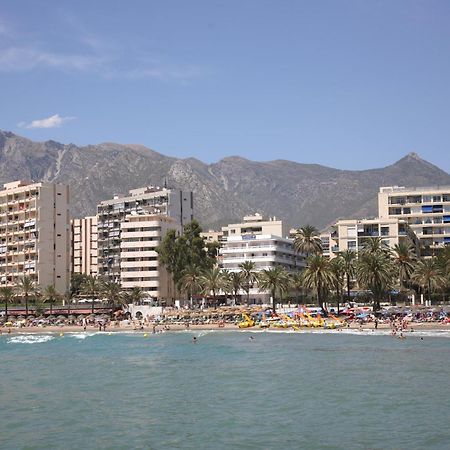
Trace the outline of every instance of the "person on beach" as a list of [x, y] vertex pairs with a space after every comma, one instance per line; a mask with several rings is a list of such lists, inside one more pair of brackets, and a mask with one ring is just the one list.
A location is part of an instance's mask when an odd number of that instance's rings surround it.
[[374, 325], [375, 330], [377, 330], [378, 326], [378, 320], [379, 319], [375, 318]]
[[87, 324], [86, 319], [87, 318], [83, 318], [82, 320], [83, 330], [86, 331]]

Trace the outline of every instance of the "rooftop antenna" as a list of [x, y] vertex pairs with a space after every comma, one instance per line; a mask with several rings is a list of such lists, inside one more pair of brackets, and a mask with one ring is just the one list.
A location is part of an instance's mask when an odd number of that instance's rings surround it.
[[164, 180], [164, 189], [167, 189], [167, 177], [165, 177]]

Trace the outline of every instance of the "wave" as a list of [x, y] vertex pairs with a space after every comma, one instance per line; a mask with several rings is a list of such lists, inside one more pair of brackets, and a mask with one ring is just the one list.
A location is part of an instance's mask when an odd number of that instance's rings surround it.
[[52, 340], [56, 337], [49, 335], [37, 335], [30, 334], [26, 335], [22, 335], [14, 336], [8, 338], [7, 343], [20, 344], [33, 344], [44, 343]]
[[[290, 329], [243, 329], [238, 331], [248, 333], [288, 334], [329, 334], [363, 336], [391, 336], [391, 330], [387, 329], [377, 329], [379, 330], [365, 329], [361, 330], [357, 329], [349, 329], [345, 328], [339, 329], [310, 329], [309, 328], [296, 330]], [[413, 333], [407, 330], [402, 332], [405, 337], [439, 337], [450, 338], [450, 330], [415, 330]]]
[[75, 332], [71, 333], [67, 333], [67, 336], [70, 337], [81, 340], [83, 340], [87, 338], [95, 335], [99, 333], [97, 332]]

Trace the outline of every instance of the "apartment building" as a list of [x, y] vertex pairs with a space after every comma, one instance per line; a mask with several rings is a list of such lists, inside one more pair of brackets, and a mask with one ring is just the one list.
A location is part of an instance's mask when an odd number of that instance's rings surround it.
[[407, 241], [413, 243], [418, 253], [418, 240], [414, 232], [408, 224], [406, 220], [397, 218], [367, 218], [365, 219], [345, 219], [337, 221], [330, 232], [321, 234], [324, 251], [324, 255], [333, 258], [340, 252], [347, 250], [358, 252], [363, 248], [368, 239], [379, 237], [387, 247], [392, 248], [397, 244]]
[[27, 181], [15, 181], [4, 184], [4, 189], [0, 191], [0, 285], [16, 286], [22, 276], [28, 275], [42, 288], [52, 284], [61, 294], [66, 292], [69, 286], [70, 272], [70, 229], [69, 206], [69, 186], [45, 182], [34, 183]]
[[256, 270], [261, 270], [273, 268], [274, 266], [279, 265], [289, 270], [293, 270], [302, 264], [301, 259], [295, 252], [292, 239], [284, 237], [287, 230], [280, 219], [272, 218], [266, 220], [259, 214], [244, 217], [242, 223], [231, 224], [222, 228], [223, 237], [222, 240], [222, 247], [219, 252], [222, 258], [222, 268], [233, 271], [239, 271], [239, 264], [248, 261], [254, 262]]
[[173, 218], [161, 215], [135, 215], [127, 215], [121, 226], [120, 261], [120, 282], [123, 290], [130, 290], [134, 287], [140, 287], [148, 296], [164, 301], [168, 304], [174, 303], [175, 295], [175, 288], [172, 278], [165, 268], [159, 264], [156, 248], [169, 230], [174, 229], [181, 234], [182, 226]]
[[436, 253], [436, 251], [446, 245], [450, 245], [450, 186], [424, 187], [404, 187], [393, 186], [389, 187], [381, 187], [378, 196], [378, 200], [379, 216], [383, 218], [400, 218], [407, 222], [419, 239], [422, 256], [430, 256]]
[[72, 235], [72, 273], [86, 274], [88, 275], [97, 276], [98, 270], [97, 225], [97, 216], [91, 216], [79, 219], [74, 219], [71, 221]]
[[118, 282], [120, 281], [120, 262], [121, 224], [129, 214], [146, 215], [164, 215], [172, 218], [182, 226], [192, 221], [194, 216], [193, 193], [174, 189], [170, 189], [151, 186], [131, 190], [127, 196], [116, 195], [113, 199], [103, 201], [97, 206], [98, 232], [98, 274], [103, 278]]

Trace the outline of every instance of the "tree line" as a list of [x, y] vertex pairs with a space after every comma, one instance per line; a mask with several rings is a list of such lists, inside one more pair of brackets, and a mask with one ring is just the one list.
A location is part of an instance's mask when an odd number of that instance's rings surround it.
[[391, 249], [379, 237], [367, 238], [362, 249], [357, 253], [351, 250], [342, 251], [333, 259], [324, 256], [322, 245], [318, 230], [314, 226], [307, 225], [297, 229], [294, 238], [294, 247], [297, 253], [305, 256], [305, 266], [299, 270], [288, 272], [282, 265], [258, 271], [253, 261], [246, 261], [239, 265], [239, 271], [229, 271], [218, 268], [214, 253], [204, 242], [200, 235], [201, 229], [195, 221], [186, 227], [182, 235], [178, 236], [174, 232], [166, 235], [158, 249], [160, 261], [172, 275], [179, 291], [186, 294], [193, 301], [196, 297], [203, 296], [211, 297], [213, 305], [217, 305], [217, 298], [219, 293], [233, 296], [237, 302], [241, 290], [245, 292], [247, 305], [249, 303], [250, 289], [256, 286], [259, 291], [270, 293], [274, 304], [293, 293], [308, 293], [314, 296], [318, 306], [324, 308], [324, 303], [334, 298], [339, 311], [339, 304], [350, 298], [352, 285], [356, 283], [358, 288], [367, 292], [373, 303], [374, 310], [380, 309], [380, 303], [389, 297], [389, 293], [394, 289], [404, 293], [413, 291], [426, 294], [429, 300], [433, 293], [440, 292], [445, 296], [450, 287], [450, 247], [444, 247], [438, 256], [430, 258], [419, 258], [411, 241], [402, 241]]

